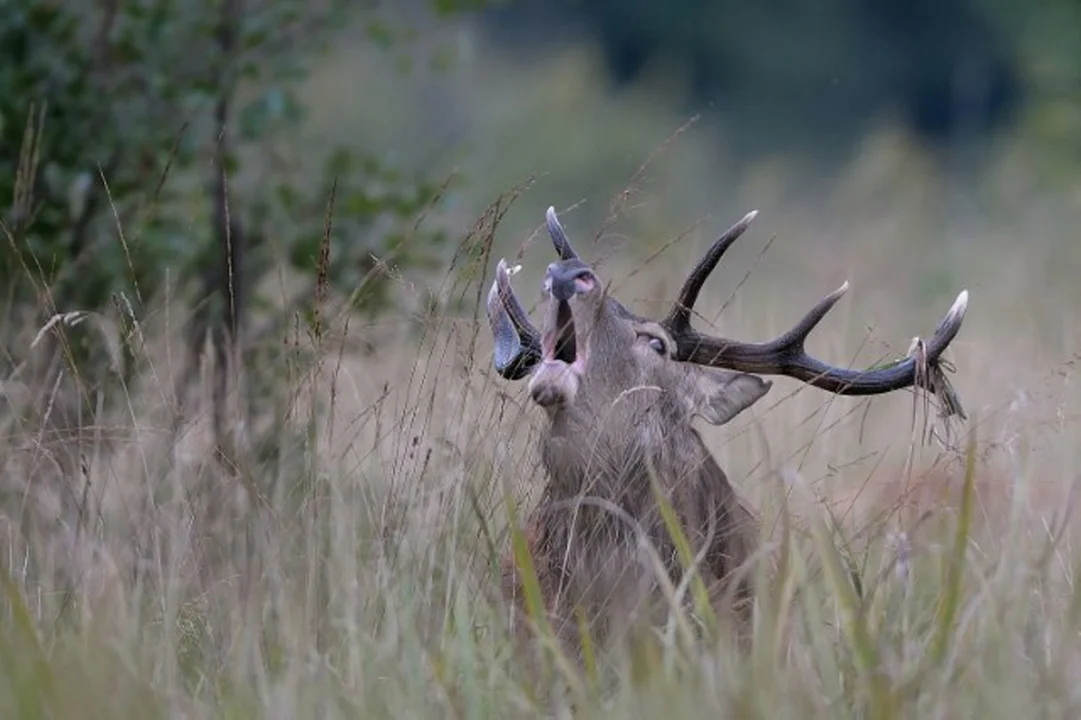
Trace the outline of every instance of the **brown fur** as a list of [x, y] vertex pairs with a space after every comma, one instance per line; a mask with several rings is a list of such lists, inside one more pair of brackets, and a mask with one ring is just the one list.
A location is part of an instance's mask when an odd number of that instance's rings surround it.
[[[655, 499], [651, 473], [677, 516], [714, 597], [717, 612], [729, 612], [722, 604], [730, 574], [746, 562], [757, 544], [758, 522], [742, 503], [691, 423], [696, 414], [720, 425], [766, 393], [770, 384], [754, 376], [679, 363], [649, 347], [639, 332], [673, 345], [661, 327], [631, 316], [600, 294], [572, 299], [576, 328], [588, 351], [589, 362], [580, 381], [568, 380], [560, 373], [535, 375], [530, 387], [534, 394], [565, 395], [563, 403], [548, 407], [550, 427], [542, 442], [541, 457], [549, 479], [541, 503], [529, 520], [526, 533], [551, 624], [571, 648], [578, 644], [576, 608], [584, 610], [594, 641], [618, 640], [640, 621], [659, 620], [668, 606], [660, 594], [657, 561], [641, 546], [647, 541], [673, 586], [679, 583], [684, 571]], [[740, 619], [747, 622], [752, 592], [750, 573], [744, 570], [735, 591]], [[520, 604], [521, 587], [511, 556], [504, 557], [504, 593]]]

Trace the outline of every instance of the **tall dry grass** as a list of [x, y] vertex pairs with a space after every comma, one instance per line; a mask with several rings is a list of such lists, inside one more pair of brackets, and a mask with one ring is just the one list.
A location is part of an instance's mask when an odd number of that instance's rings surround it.
[[[994, 263], [962, 248], [945, 271], [955, 281], [928, 292], [910, 287], [928, 240], [897, 249], [881, 236], [927, 226], [920, 198], [898, 203], [897, 215], [847, 212], [853, 188], [841, 183], [831, 206], [797, 207], [763, 216], [702, 295], [701, 312], [733, 335], [756, 340], [780, 333], [812, 302], [852, 273], [854, 289], [812, 338], [813, 352], [839, 363], [865, 364], [905, 350], [912, 334], [927, 335], [962, 285], [971, 291], [969, 316], [952, 352], [957, 387], [973, 420], [944, 441], [926, 439], [923, 411], [906, 392], [870, 401], [831, 397], [782, 379], [761, 404], [729, 426], [702, 432], [738, 487], [763, 513], [766, 540], [783, 558], [776, 591], [758, 598], [753, 650], [742, 656], [721, 643], [687, 644], [671, 627], [660, 629], [658, 645], [642, 655], [601, 657], [597, 677], [554, 662], [548, 674], [528, 675], [510, 648], [498, 594], [498, 560], [508, 547], [506, 498], [527, 504], [542, 481], [532, 444], [543, 423], [520, 388], [498, 379], [490, 369], [490, 340], [478, 305], [495, 258], [485, 254], [435, 280], [443, 296], [467, 299], [467, 311], [351, 327], [330, 310], [319, 337], [291, 329], [281, 342], [279, 402], [270, 416], [245, 418], [237, 463], [225, 465], [212, 452], [209, 375], [187, 398], [173, 395], [181, 341], [165, 332], [180, 327], [185, 311], [165, 301], [140, 330], [146, 340], [137, 381], [101, 421], [74, 434], [47, 416], [29, 426], [20, 420], [20, 402], [52, 392], [8, 378], [2, 457], [3, 632], [0, 636], [0, 704], [6, 717], [467, 717], [566, 714], [806, 717], [1075, 715], [1078, 618], [1071, 491], [1078, 474], [1076, 362], [1080, 351], [1071, 301], [1076, 290], [1012, 271], [1029, 259], [1004, 236], [986, 238]], [[705, 224], [658, 256], [609, 251], [602, 267], [617, 293], [641, 309], [659, 309], [712, 231]], [[793, 239], [793, 229], [820, 223], [823, 211], [859, 241], [811, 246]], [[524, 294], [551, 251], [529, 246]], [[344, 349], [359, 334], [379, 347], [371, 356]], [[1049, 343], [1041, 330], [1054, 311], [1063, 331]], [[242, 387], [245, 368], [229, 370]], [[466, 241], [485, 245], [483, 231]]]

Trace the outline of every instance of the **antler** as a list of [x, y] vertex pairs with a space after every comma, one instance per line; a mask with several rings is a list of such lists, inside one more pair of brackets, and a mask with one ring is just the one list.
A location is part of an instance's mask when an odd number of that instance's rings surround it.
[[757, 210], [752, 210], [720, 237], [689, 274], [671, 311], [662, 323], [671, 333], [690, 331], [690, 314], [702, 286], [728, 248], [743, 234], [757, 215]]
[[[758, 212], [752, 211], [720, 237], [690, 273], [671, 311], [661, 324], [668, 330], [676, 344], [675, 357], [681, 361], [759, 374], [788, 376], [837, 395], [866, 395], [881, 394], [915, 385], [928, 390], [942, 389], [944, 379], [940, 365], [941, 355], [960, 329], [967, 306], [968, 290], [961, 292], [929, 341], [918, 343], [920, 351], [888, 365], [864, 370], [854, 370], [832, 366], [809, 355], [804, 348], [806, 338], [848, 289], [848, 282], [817, 303], [793, 328], [774, 340], [763, 343], [746, 343], [698, 333], [690, 325], [690, 314], [701, 287], [724, 253], [747, 228]], [[951, 412], [963, 414], [959, 406]]]
[[546, 215], [546, 223], [549, 234], [557, 253], [561, 260], [576, 259], [579, 257], [571, 245], [563, 228], [559, 221], [554, 207], [550, 206], [547, 210]]
[[495, 280], [488, 294], [486, 309], [495, 341], [495, 355], [494, 362], [497, 372], [507, 379], [518, 380], [526, 376], [541, 357], [541, 344], [540, 333], [532, 323], [513, 290], [510, 281], [511, 272], [505, 260], [501, 259], [497, 266]]

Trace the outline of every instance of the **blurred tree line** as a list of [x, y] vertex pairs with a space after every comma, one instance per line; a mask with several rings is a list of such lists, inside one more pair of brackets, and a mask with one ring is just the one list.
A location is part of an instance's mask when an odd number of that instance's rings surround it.
[[[0, 378], [18, 377], [33, 388], [53, 388], [13, 414], [40, 413], [69, 430], [92, 423], [97, 410], [123, 398], [138, 366], [147, 367], [146, 328], [160, 328], [170, 314], [185, 325], [188, 359], [178, 387], [161, 393], [178, 401], [200, 375], [208, 347], [215, 367], [214, 410], [217, 435], [224, 435], [227, 375], [240, 366], [250, 370], [250, 402], [268, 402], [280, 388], [281, 356], [285, 333], [317, 338], [327, 328], [318, 306], [334, 293], [348, 312], [378, 315], [394, 301], [395, 274], [388, 269], [434, 267], [446, 237], [446, 229], [420, 220], [445, 189], [446, 178], [424, 176], [389, 164], [381, 147], [297, 146], [305, 110], [295, 96], [310, 66], [347, 29], [388, 52], [409, 51], [400, 34], [377, 13], [379, 3], [333, 0], [5, 0], [0, 17], [0, 282], [3, 295]], [[281, 263], [295, 271], [299, 282], [278, 285], [274, 299], [259, 296], [259, 283]], [[473, 0], [424, 0], [435, 12], [449, 16], [474, 6]], [[285, 300], [285, 312], [261, 313], [271, 324], [248, 328], [251, 309]], [[182, 299], [172, 310], [161, 308], [165, 286]]]
[[752, 150], [785, 150], [785, 146], [830, 152], [843, 150], [885, 114], [904, 123], [929, 142], [938, 143], [983, 136], [1017, 120], [1029, 101], [1069, 87], [1076, 105], [1081, 6], [1076, 0], [845, 0], [744, 2], [709, 0], [519, 0], [493, 8], [487, 17], [491, 38], [517, 48], [538, 47], [551, 40], [583, 35], [598, 42], [615, 85], [633, 82], [656, 68], [669, 68], [689, 111], [702, 111], [719, 118], [735, 145]]

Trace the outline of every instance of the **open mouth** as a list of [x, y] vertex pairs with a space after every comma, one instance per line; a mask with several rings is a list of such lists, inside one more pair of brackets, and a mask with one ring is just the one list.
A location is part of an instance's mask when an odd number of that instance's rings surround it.
[[577, 358], [577, 346], [573, 316], [568, 300], [556, 300], [556, 322], [554, 330], [547, 335], [543, 344], [544, 360], [558, 360], [571, 365]]
[[564, 365], [580, 376], [584, 372], [587, 354], [585, 339], [579, 336], [569, 301], [553, 297], [548, 311], [550, 315], [542, 340], [542, 362], [549, 364], [557, 364]]
[[572, 309], [568, 300], [558, 298], [553, 295], [550, 300], [544, 331], [541, 338], [541, 361], [534, 371], [530, 383], [530, 392], [535, 402], [548, 409], [569, 405], [574, 402], [586, 367], [586, 344], [583, 337], [579, 337], [580, 330], [574, 321]]
[[534, 368], [530, 382], [530, 391], [535, 403], [550, 409], [573, 404], [585, 373], [588, 353], [588, 341], [586, 335], [590, 330], [590, 322], [575, 322], [574, 312], [589, 312], [588, 308], [592, 303], [581, 306], [582, 298], [596, 289], [597, 282], [590, 269], [579, 260], [574, 258], [550, 264], [543, 288], [549, 297], [540, 340], [541, 359], [539, 365]]

